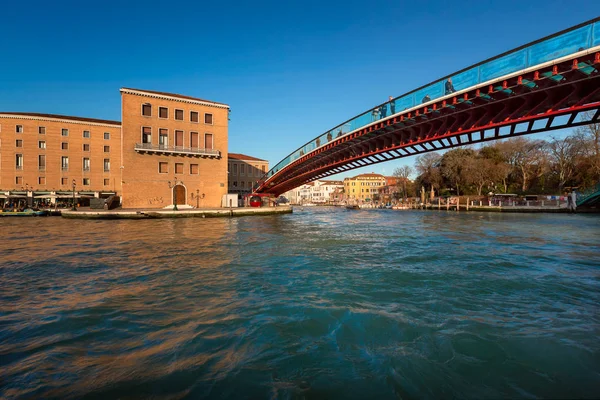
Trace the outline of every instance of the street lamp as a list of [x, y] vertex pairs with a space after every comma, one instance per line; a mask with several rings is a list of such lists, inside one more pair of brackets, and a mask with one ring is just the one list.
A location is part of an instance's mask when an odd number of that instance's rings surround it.
[[[184, 183], [182, 181], [178, 181], [176, 176], [175, 175], [173, 184], [171, 184], [171, 181], [168, 181], [169, 190], [170, 189], [172, 189], [179, 184], [183, 185], [182, 184]], [[177, 204], [177, 190], [173, 191], [173, 202], [174, 204], [173, 211], [178, 211]]]
[[[197, 203], [196, 206], [197, 210], [199, 207], [199, 200], [205, 198], [205, 194], [203, 192], [200, 196], [199, 191], [199, 189], [196, 189], [196, 195], [195, 193], [196, 203]], [[194, 193], [191, 194], [193, 200], [194, 197]]]
[[76, 211], [77, 210], [75, 204], [75, 192], [76, 182], [74, 178], [72, 181], [72, 182], [73, 199], [72, 200], [72, 211]]

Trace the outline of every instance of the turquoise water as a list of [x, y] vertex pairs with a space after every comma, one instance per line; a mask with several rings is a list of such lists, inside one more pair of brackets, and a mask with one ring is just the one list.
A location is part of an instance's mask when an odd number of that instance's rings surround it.
[[600, 215], [545, 215], [367, 210], [356, 211], [315, 207], [284, 216], [133, 221], [71, 221], [58, 218], [7, 218], [0, 220], [0, 398], [144, 398], [165, 399], [196, 398], [274, 399], [387, 398], [599, 398], [600, 390]]

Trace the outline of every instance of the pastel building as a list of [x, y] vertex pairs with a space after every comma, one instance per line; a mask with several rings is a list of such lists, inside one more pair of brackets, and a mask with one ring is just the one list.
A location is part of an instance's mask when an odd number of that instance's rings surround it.
[[386, 177], [380, 174], [372, 173], [365, 173], [349, 178], [345, 178], [343, 182], [347, 200], [367, 201], [367, 202], [375, 200], [375, 196], [379, 196], [380, 189], [386, 186]]
[[227, 193], [228, 108], [226, 104], [176, 94], [136, 89], [121, 88], [121, 109], [122, 121], [115, 121], [47, 114], [15, 112], [0, 112], [0, 198], [44, 198], [55, 200], [71, 198], [74, 190], [77, 198], [120, 196], [123, 208], [160, 208], [169, 207], [176, 203], [180, 207], [219, 207], [223, 195]]
[[[323, 180], [317, 180], [300, 186], [283, 194], [292, 204], [304, 204], [308, 203], [319, 204], [328, 204], [332, 202], [332, 193], [338, 193], [343, 190], [343, 181]], [[337, 199], [337, 195], [333, 197]]]

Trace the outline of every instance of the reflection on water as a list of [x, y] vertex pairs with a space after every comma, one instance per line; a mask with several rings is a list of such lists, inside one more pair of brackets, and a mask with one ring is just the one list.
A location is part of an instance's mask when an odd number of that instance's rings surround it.
[[600, 246], [598, 217], [581, 215], [524, 215], [439, 212], [352, 211], [317, 207], [282, 216], [211, 219], [128, 221], [73, 221], [56, 218], [2, 219], [0, 278], [0, 397], [11, 398], [298, 398], [431, 398], [600, 397]]

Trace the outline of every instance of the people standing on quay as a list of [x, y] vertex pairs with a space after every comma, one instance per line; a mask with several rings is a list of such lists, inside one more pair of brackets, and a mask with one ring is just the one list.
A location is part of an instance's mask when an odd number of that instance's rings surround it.
[[445, 84], [445, 94], [447, 95], [455, 92], [455, 90], [451, 78], [448, 78]]

